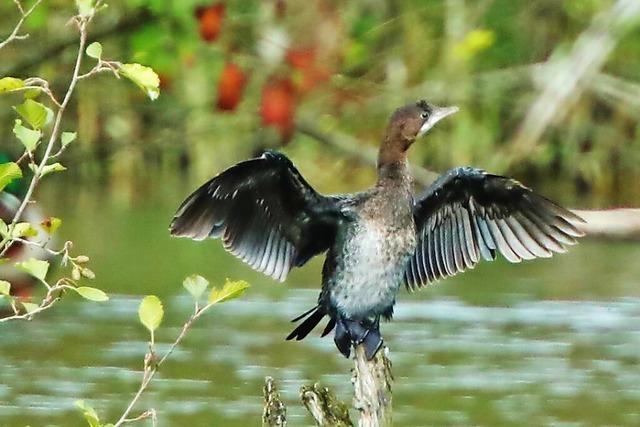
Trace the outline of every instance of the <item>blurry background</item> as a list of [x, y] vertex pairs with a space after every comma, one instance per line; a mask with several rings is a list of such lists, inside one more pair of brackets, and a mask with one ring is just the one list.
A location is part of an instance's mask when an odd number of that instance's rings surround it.
[[[217, 309], [201, 322], [144, 401], [159, 410], [163, 425], [255, 425], [259, 421], [261, 380], [267, 373], [281, 380], [294, 426], [311, 422], [295, 403], [301, 382], [322, 380], [348, 399], [350, 362], [339, 357], [329, 339], [309, 338], [303, 343], [284, 343], [290, 318], [314, 304], [321, 261], [293, 273], [284, 287], [253, 272], [225, 253], [217, 242], [197, 243], [168, 238], [167, 227], [177, 205], [193, 188], [227, 166], [269, 147], [284, 150], [318, 191], [329, 192], [355, 191], [373, 183], [375, 171], [370, 164], [390, 113], [398, 106], [420, 98], [461, 107], [461, 112], [443, 122], [411, 150], [411, 162], [434, 172], [465, 164], [512, 176], [568, 207], [593, 208], [640, 204], [640, 11], [636, 0], [550, 0], [280, 1], [112, 0], [91, 27], [89, 40], [103, 43], [103, 58], [151, 65], [161, 77], [161, 98], [150, 103], [136, 87], [103, 74], [80, 83], [63, 128], [78, 131], [78, 139], [61, 160], [70, 170], [47, 178], [36, 194], [43, 212], [64, 219], [60, 233], [91, 258], [98, 288], [120, 295], [104, 305], [69, 300], [30, 323], [3, 325], [0, 347], [0, 419], [4, 425], [83, 425], [71, 406], [76, 397], [88, 400], [102, 413], [114, 416], [124, 407], [138, 383], [146, 336], [134, 314], [141, 294], [161, 295], [168, 310], [164, 340], [172, 339], [189, 309], [180, 286], [183, 277], [196, 271], [218, 284], [226, 277], [245, 278], [253, 285], [246, 297]], [[640, 248], [633, 242], [586, 241], [563, 256], [514, 266], [500, 260], [411, 296], [401, 295], [396, 322], [383, 328], [395, 365], [395, 417], [399, 425], [541, 425], [640, 424]], [[76, 32], [65, 24], [75, 9], [72, 1], [46, 0], [24, 24], [31, 38], [13, 43], [1, 52], [0, 76], [44, 76], [57, 94], [64, 91], [76, 52]], [[0, 152], [9, 159], [21, 155], [12, 130], [14, 98], [0, 97]], [[10, 32], [18, 17], [13, 3], [0, 2], [0, 35]], [[418, 176], [425, 183], [432, 175], [423, 170]]]

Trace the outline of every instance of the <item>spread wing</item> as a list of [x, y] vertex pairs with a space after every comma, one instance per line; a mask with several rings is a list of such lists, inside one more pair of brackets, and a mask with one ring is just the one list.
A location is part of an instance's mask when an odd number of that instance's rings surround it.
[[245, 262], [253, 268], [283, 282], [292, 267], [302, 265], [313, 256], [326, 250], [334, 241], [337, 225], [341, 218], [339, 207], [340, 197], [325, 197], [316, 192], [304, 179], [286, 156], [270, 150], [259, 157], [236, 164], [204, 184], [193, 193], [181, 204], [170, 225], [171, 235], [201, 240], [208, 237], [221, 239], [225, 249]]
[[509, 262], [518, 262], [539, 257], [551, 257], [553, 252], [565, 252], [566, 246], [576, 244], [576, 238], [585, 235], [576, 225], [585, 222], [581, 218], [511, 179], [468, 167], [451, 169], [434, 182], [414, 204], [414, 216], [417, 232], [417, 247], [407, 266], [405, 273], [405, 284], [409, 290], [418, 288], [444, 277], [451, 276], [475, 266], [481, 258], [492, 261], [499, 251]]

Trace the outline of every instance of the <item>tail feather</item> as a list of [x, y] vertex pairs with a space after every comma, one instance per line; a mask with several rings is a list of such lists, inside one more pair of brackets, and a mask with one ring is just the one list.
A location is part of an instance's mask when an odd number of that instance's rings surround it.
[[324, 337], [330, 333], [334, 328], [336, 324], [336, 323], [335, 319], [331, 318], [325, 327], [321, 335], [321, 337]]
[[315, 328], [325, 315], [325, 313], [320, 306], [317, 306], [312, 309], [306, 312], [302, 315], [297, 317], [295, 320], [299, 320], [308, 315], [305, 320], [292, 331], [286, 338], [286, 340], [291, 340], [295, 338], [297, 340], [302, 340]]
[[291, 322], [295, 323], [296, 322], [306, 317], [310, 314], [318, 309], [318, 306], [315, 306], [308, 310], [291, 320]]

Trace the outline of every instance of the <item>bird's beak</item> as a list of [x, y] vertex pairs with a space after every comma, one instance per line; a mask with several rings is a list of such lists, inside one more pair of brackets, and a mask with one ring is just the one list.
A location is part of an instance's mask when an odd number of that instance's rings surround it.
[[429, 117], [422, 126], [418, 134], [418, 137], [423, 135], [430, 129], [438, 122], [442, 119], [446, 117], [459, 111], [459, 108], [456, 106], [446, 107], [442, 107], [434, 106], [431, 113]]

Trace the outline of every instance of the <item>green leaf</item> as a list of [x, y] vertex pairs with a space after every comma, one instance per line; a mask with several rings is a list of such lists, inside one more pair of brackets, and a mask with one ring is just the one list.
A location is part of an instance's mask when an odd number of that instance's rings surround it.
[[213, 288], [209, 296], [208, 301], [211, 304], [219, 303], [227, 301], [241, 296], [250, 285], [245, 281], [241, 280], [237, 281], [230, 281], [228, 278], [221, 290], [216, 289], [218, 288]]
[[148, 295], [141, 301], [138, 312], [141, 323], [151, 332], [155, 331], [160, 326], [164, 313], [162, 304], [159, 298], [154, 295]]
[[206, 289], [210, 283], [206, 279], [201, 276], [195, 274], [190, 276], [189, 276], [183, 281], [183, 285], [186, 290], [192, 295], [195, 300], [199, 299]]
[[38, 97], [42, 92], [42, 89], [41, 89], [37, 87], [33, 87], [25, 90], [23, 92], [24, 99], [34, 99]]
[[23, 237], [32, 237], [37, 235], [37, 231], [30, 223], [26, 222], [22, 222], [16, 224], [13, 229], [12, 236], [16, 238]]
[[63, 148], [70, 144], [72, 142], [77, 138], [77, 133], [75, 132], [62, 132], [61, 137], [61, 144]]
[[76, 0], [76, 4], [78, 9], [79, 14], [85, 16], [91, 15], [93, 12], [94, 4], [94, 0]]
[[100, 421], [98, 416], [96, 412], [92, 407], [81, 400], [75, 401], [75, 406], [79, 408], [85, 419], [90, 427], [100, 427]]
[[53, 112], [48, 108], [42, 104], [32, 99], [26, 99], [22, 104], [13, 107], [20, 115], [34, 130], [38, 130], [51, 121], [53, 117]]
[[25, 82], [20, 79], [12, 77], [5, 77], [0, 79], [0, 94], [2, 93], [19, 89], [25, 86]]
[[74, 289], [79, 295], [88, 300], [99, 302], [110, 300], [107, 294], [101, 290], [96, 288], [81, 286]]
[[51, 234], [55, 233], [62, 223], [62, 219], [55, 217], [46, 217], [40, 224], [45, 231], [49, 234]]
[[6, 296], [10, 295], [10, 291], [11, 285], [8, 281], [0, 280], [0, 295], [6, 295]]
[[49, 262], [32, 258], [31, 259], [15, 264], [16, 267], [21, 270], [42, 281], [45, 279], [49, 266]]
[[0, 191], [2, 191], [7, 185], [13, 181], [22, 177], [22, 173], [20, 168], [17, 164], [13, 162], [0, 164]]
[[157, 99], [159, 95], [159, 86], [160, 82], [158, 76], [152, 68], [135, 63], [130, 64], [122, 64], [119, 70], [119, 74], [127, 78], [133, 82], [143, 90], [151, 100]]
[[[66, 171], [64, 170], [68, 169], [61, 164], [57, 162], [49, 165], [45, 165], [42, 169], [41, 174], [41, 176], [43, 176], [50, 174], [48, 173]], [[35, 173], [37, 169], [36, 165], [30, 163], [29, 168]]]
[[86, 49], [86, 53], [88, 56], [93, 58], [99, 60], [101, 59], [102, 51], [102, 47], [100, 43], [98, 42], [92, 42]]
[[38, 306], [40, 305], [36, 304], [27, 302], [21, 302], [21, 304], [24, 308], [26, 312], [27, 313], [31, 313], [40, 307]]
[[22, 122], [20, 119], [16, 119], [13, 129], [13, 132], [23, 145], [28, 151], [33, 151], [36, 147], [41, 137], [41, 132], [38, 130], [32, 130], [22, 126]]

